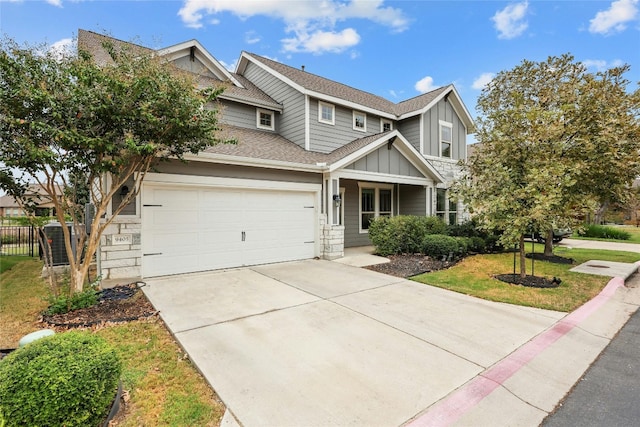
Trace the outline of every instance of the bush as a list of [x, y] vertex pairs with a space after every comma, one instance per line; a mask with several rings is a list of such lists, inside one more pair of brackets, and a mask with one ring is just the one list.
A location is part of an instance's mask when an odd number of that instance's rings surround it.
[[460, 243], [455, 237], [439, 234], [434, 234], [430, 235], [425, 235], [422, 242], [422, 253], [435, 258], [440, 258], [451, 254], [456, 255], [460, 253]]
[[582, 230], [577, 233], [582, 237], [601, 238], [605, 239], [626, 240], [631, 240], [631, 234], [623, 230], [613, 227], [604, 226], [596, 225], [588, 225]]
[[400, 215], [393, 217], [380, 217], [371, 222], [369, 228], [369, 237], [375, 246], [378, 254], [384, 256], [403, 253], [417, 253], [421, 252], [422, 246], [422, 241], [425, 235], [432, 234], [445, 234], [447, 231], [447, 226], [439, 217], [415, 216]]
[[468, 249], [470, 252], [479, 253], [485, 253], [487, 248], [487, 245], [485, 241], [482, 237], [475, 236], [473, 237], [469, 237]]
[[69, 296], [67, 291], [63, 291], [63, 294], [56, 297], [52, 295], [47, 298], [47, 302], [50, 304], [45, 313], [51, 315], [65, 313], [78, 309], [90, 307], [97, 304], [98, 300], [98, 291], [93, 288], [89, 288], [81, 292], [76, 292]]
[[115, 352], [102, 338], [88, 333], [78, 332], [69, 332], [40, 339], [15, 351], [0, 361], [0, 426], [98, 426], [106, 417], [115, 395], [122, 368], [121, 364]]

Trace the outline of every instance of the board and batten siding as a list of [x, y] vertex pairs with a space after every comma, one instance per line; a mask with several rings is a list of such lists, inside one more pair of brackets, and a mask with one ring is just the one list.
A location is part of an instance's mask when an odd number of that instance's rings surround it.
[[217, 78], [197, 57], [192, 61], [189, 55], [176, 59], [172, 61], [175, 66], [183, 70], [185, 70], [200, 76], [204, 76], [217, 79]]
[[359, 188], [356, 180], [341, 180], [339, 185], [345, 189], [344, 198], [344, 247], [350, 247], [365, 246], [372, 245], [367, 233], [360, 233], [359, 228], [359, 214], [360, 210], [359, 203]]
[[285, 138], [304, 148], [305, 146], [305, 96], [298, 91], [258, 66], [252, 63], [248, 63], [243, 75], [261, 90], [283, 106], [283, 114], [276, 113], [278, 133]]
[[402, 120], [398, 123], [397, 128], [407, 140], [416, 150], [416, 151], [420, 152], [420, 116], [415, 116], [410, 118]]
[[325, 153], [329, 153], [355, 140], [374, 134], [380, 133], [380, 117], [369, 114], [366, 115], [366, 132], [359, 131], [353, 129], [353, 109], [343, 107], [339, 105], [332, 104], [335, 108], [335, 124], [331, 124], [323, 123], [318, 120], [319, 99], [315, 98], [310, 98], [309, 103], [310, 141], [310, 150]]
[[389, 174], [416, 177], [423, 177], [423, 174], [412, 164], [393, 146], [389, 150], [386, 144], [380, 148], [357, 160], [344, 168], [347, 169]]
[[[253, 106], [227, 100], [222, 100], [218, 105], [220, 109], [220, 122], [224, 124], [253, 129], [257, 129], [257, 108]], [[279, 128], [280, 117], [278, 113], [274, 112], [273, 116], [275, 124], [275, 132], [277, 132]], [[259, 129], [263, 131], [270, 132], [269, 130]], [[264, 110], [273, 112], [272, 110], [264, 109]]]
[[440, 139], [439, 130], [440, 121], [444, 121], [452, 124], [452, 154], [451, 159], [455, 160], [464, 159], [466, 156], [466, 131], [463, 123], [450, 103], [442, 99], [433, 107], [424, 113], [424, 150], [423, 155], [440, 157]]
[[429, 189], [421, 186], [404, 185], [400, 185], [398, 199], [399, 197], [399, 215], [407, 215], [424, 216], [428, 214], [427, 209], [427, 196]]

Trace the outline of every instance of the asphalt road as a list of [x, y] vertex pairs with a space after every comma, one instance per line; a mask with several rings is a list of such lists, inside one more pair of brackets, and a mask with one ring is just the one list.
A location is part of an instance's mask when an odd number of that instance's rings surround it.
[[[546, 418], [542, 424], [546, 427], [603, 426], [611, 427], [616, 426], [627, 427], [640, 425], [640, 310], [634, 313], [627, 323], [580, 380], [555, 413]], [[630, 279], [638, 283], [640, 272]]]

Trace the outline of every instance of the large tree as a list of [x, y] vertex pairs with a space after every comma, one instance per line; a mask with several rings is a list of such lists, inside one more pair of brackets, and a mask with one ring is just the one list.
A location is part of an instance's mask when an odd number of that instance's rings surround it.
[[[11, 40], [3, 40], [0, 56], [0, 187], [33, 214], [31, 201], [26, 191], [28, 184], [37, 183], [54, 203], [57, 220], [63, 224], [71, 219], [78, 248], [85, 248], [74, 252], [69, 229], [62, 226], [69, 261], [71, 292], [82, 290], [102, 233], [120, 211], [138, 195], [146, 172], [158, 161], [170, 158], [182, 159], [185, 153], [196, 153], [217, 142], [217, 113], [211, 104], [221, 89], [198, 90], [194, 75], [179, 70], [151, 52], [125, 43], [116, 45], [104, 42], [108, 60], [99, 65], [88, 52], [80, 50], [77, 55], [61, 55], [38, 46], [21, 46]], [[88, 234], [83, 225], [84, 203], [87, 199], [95, 208], [95, 218]], [[126, 182], [130, 185], [129, 192], [107, 213], [110, 203]]]
[[485, 226], [503, 230], [502, 244], [509, 245], [520, 244], [520, 275], [526, 276], [524, 237], [535, 230], [548, 235], [546, 253], [551, 250], [550, 232], [555, 227], [575, 226], [580, 218], [604, 201], [624, 197], [625, 189], [640, 172], [639, 152], [638, 93], [627, 93], [628, 82], [621, 77], [629, 68], [624, 66], [593, 75], [569, 54], [539, 62], [524, 61], [511, 70], [500, 72], [482, 92], [478, 100], [477, 138], [481, 146], [465, 165], [466, 175], [459, 187], [459, 193]]

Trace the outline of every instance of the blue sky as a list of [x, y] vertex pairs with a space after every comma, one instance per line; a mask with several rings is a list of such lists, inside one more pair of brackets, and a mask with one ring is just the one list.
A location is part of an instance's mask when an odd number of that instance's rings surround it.
[[524, 59], [539, 61], [569, 52], [593, 71], [625, 63], [632, 67], [627, 76], [636, 88], [640, 78], [640, 0], [592, 1], [393, 1], [359, 0], [194, 0], [174, 1], [0, 0], [0, 32], [19, 42], [38, 43], [45, 42], [54, 46], [68, 46], [79, 28], [109, 34], [117, 38], [156, 48], [165, 47], [195, 38], [220, 61], [232, 70], [242, 50], [266, 56], [295, 67], [305, 66], [308, 71], [396, 101], [407, 99], [437, 87], [454, 83], [470, 112], [474, 117], [476, 100], [483, 85], [497, 72], [513, 68]]

